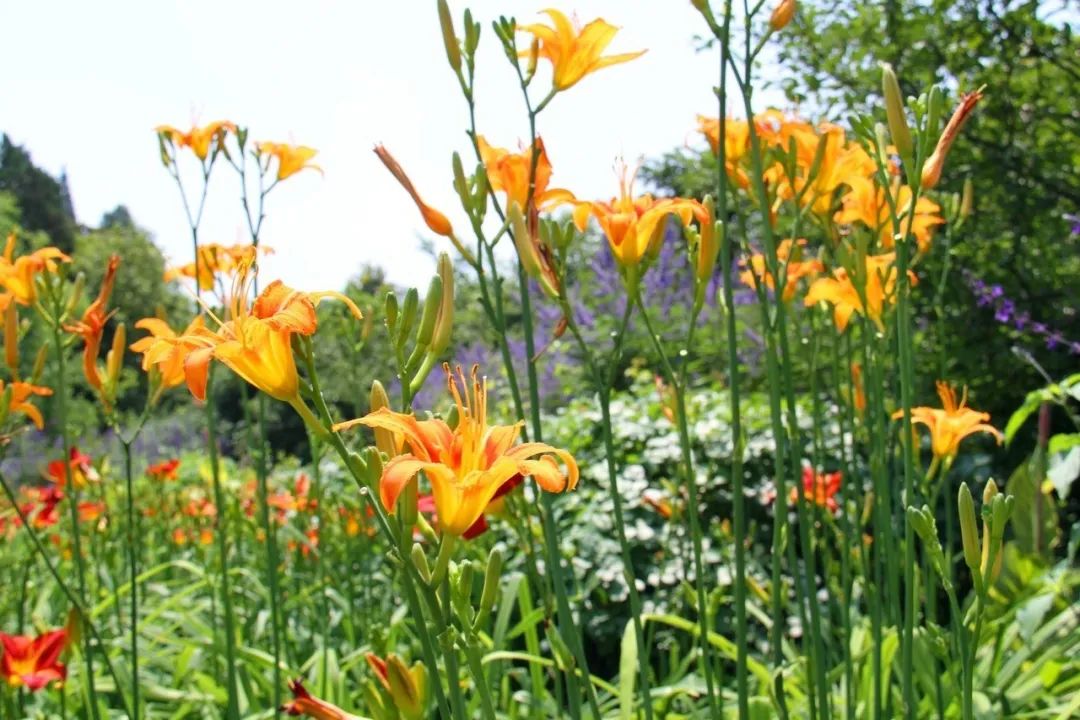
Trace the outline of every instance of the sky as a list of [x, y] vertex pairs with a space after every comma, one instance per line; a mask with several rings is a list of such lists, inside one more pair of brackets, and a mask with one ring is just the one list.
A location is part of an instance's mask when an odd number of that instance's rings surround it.
[[[464, 217], [451, 186], [451, 154], [455, 149], [468, 159], [467, 108], [445, 57], [434, 0], [264, 2], [105, 0], [89, 3], [39, 0], [9, 4], [3, 11], [5, 57], [22, 59], [0, 75], [0, 129], [29, 150], [36, 164], [55, 174], [66, 170], [78, 220], [95, 226], [104, 212], [124, 203], [172, 262], [190, 262], [190, 237], [176, 185], [160, 164], [153, 127], [164, 123], [183, 128], [225, 118], [250, 128], [252, 139], [295, 142], [317, 148], [323, 175], [308, 171], [290, 178], [270, 193], [263, 241], [276, 252], [262, 262], [262, 274], [304, 289], [339, 288], [365, 264], [382, 265], [392, 282], [417, 285], [428, 277], [434, 263], [419, 250], [421, 237], [430, 235], [409, 199], [370, 150], [380, 141], [396, 156], [426, 200], [463, 227]], [[559, 8], [585, 22], [599, 16], [621, 28], [607, 52], [649, 51], [642, 58], [595, 73], [557, 97], [539, 117], [539, 128], [554, 167], [552, 185], [571, 189], [579, 198], [608, 198], [617, 190], [614, 161], [656, 156], [687, 143], [704, 146], [694, 130], [696, 113], [715, 114], [716, 53], [695, 51], [695, 36], [705, 31], [703, 21], [687, 0], [579, 0]], [[543, 20], [537, 12], [550, 5], [516, 0], [450, 1], [459, 34], [465, 5], [483, 25], [478, 63], [477, 123], [493, 146], [515, 147], [528, 133], [527, 119], [514, 75], [489, 24], [500, 14], [516, 16], [520, 24]], [[201, 233], [203, 242], [247, 242], [235, 173], [224, 162], [215, 167]], [[533, 90], [541, 98], [550, 86], [550, 73], [542, 62]]]

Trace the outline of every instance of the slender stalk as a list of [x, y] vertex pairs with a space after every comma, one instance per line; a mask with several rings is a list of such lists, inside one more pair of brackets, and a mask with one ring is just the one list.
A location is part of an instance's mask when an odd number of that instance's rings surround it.
[[136, 546], [138, 533], [133, 480], [131, 442], [122, 441], [126, 490], [127, 495], [126, 502], [126, 539], [130, 585], [130, 640], [131, 662], [131, 707], [133, 720], [138, 720], [140, 697], [138, 637], [138, 564]]
[[277, 542], [276, 528], [272, 525], [269, 502], [268, 473], [267, 453], [269, 448], [266, 423], [266, 396], [262, 393], [258, 393], [257, 402], [257, 416], [259, 428], [258, 440], [256, 448], [256, 478], [260, 517], [260, 521], [265, 535], [266, 561], [266, 574], [271, 615], [271, 629], [273, 668], [273, 707], [278, 708], [281, 704], [281, 623], [279, 578], [278, 571], [280, 563]]
[[[55, 312], [53, 326], [53, 344], [57, 366], [56, 392], [57, 418], [62, 445], [65, 486], [69, 494], [68, 503], [72, 537], [72, 552], [76, 569], [76, 578], [80, 605], [85, 606], [87, 602], [87, 588], [85, 564], [82, 553], [81, 534], [78, 511], [80, 493], [73, 480], [71, 469], [71, 445], [67, 419], [67, 401], [69, 390], [67, 383], [66, 353], [67, 347], [64, 341], [61, 318], [63, 312], [60, 298], [55, 295], [52, 299]], [[92, 636], [86, 633], [83, 637], [84, 662], [87, 675], [87, 688], [90, 706], [90, 717], [97, 720], [99, 712], [93, 660]], [[102, 656], [106, 655], [105, 647], [101, 646]]]
[[221, 482], [216, 415], [211, 395], [212, 367], [207, 382], [207, 401], [205, 405], [206, 424], [208, 436], [208, 447], [214, 503], [217, 508], [215, 533], [219, 558], [225, 640], [227, 705], [225, 717], [229, 720], [239, 720], [240, 714], [236, 668], [236, 644], [235, 624], [228, 555], [228, 509]]
[[[685, 399], [685, 388], [671, 363], [660, 339], [653, 326], [641, 295], [640, 288], [634, 288], [634, 300], [637, 304], [654, 348], [660, 360], [668, 381], [674, 389], [676, 398], [676, 420], [681, 450], [684, 480], [688, 501], [688, 511], [691, 534], [695, 574], [695, 585], [699, 625], [699, 639], [703, 673], [705, 679], [711, 718], [716, 719], [720, 717], [714, 670], [712, 645], [708, 642], [709, 622], [704, 572], [702, 531], [700, 525], [699, 501]], [[691, 331], [696, 322], [696, 312], [691, 321]]]

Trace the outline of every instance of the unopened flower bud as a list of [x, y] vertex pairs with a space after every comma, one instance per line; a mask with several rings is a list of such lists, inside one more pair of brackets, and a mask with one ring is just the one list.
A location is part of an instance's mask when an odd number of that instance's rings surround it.
[[540, 282], [542, 288], [553, 298], [559, 298], [560, 290], [558, 280], [549, 262], [544, 249], [540, 244], [538, 237], [534, 237], [528, 227], [521, 208], [514, 202], [509, 208], [507, 214], [518, 255], [527, 274]]
[[965, 561], [974, 576], [978, 577], [980, 573], [980, 550], [977, 524], [972, 495], [966, 482], [961, 484], [958, 495], [958, 509], [964, 556]]
[[479, 629], [486, 621], [494, 605], [500, 584], [503, 561], [502, 553], [498, 547], [493, 547], [489, 554], [485, 569], [484, 582], [476, 619], [474, 623], [474, 629]]
[[419, 306], [419, 296], [418, 291], [414, 288], [409, 288], [406, 293], [399, 319], [397, 331], [396, 344], [399, 348], [403, 346], [411, 333], [416, 317]]
[[453, 265], [448, 254], [444, 252], [439, 255], [437, 269], [441, 282], [442, 292], [429, 352], [437, 356], [442, 354], [450, 344], [453, 324], [454, 310], [454, 278]]
[[962, 97], [959, 105], [951, 116], [936, 145], [934, 150], [924, 164], [921, 176], [921, 185], [923, 189], [932, 189], [937, 185], [949, 151], [963, 125], [983, 95], [981, 89], [974, 92], [966, 94]]
[[769, 23], [770, 27], [773, 31], [779, 31], [788, 25], [795, 15], [796, 9], [796, 0], [780, 0], [779, 4], [775, 7], [770, 17]]
[[416, 663], [410, 668], [405, 665], [401, 658], [394, 654], [390, 654], [386, 660], [386, 672], [391, 697], [398, 710], [406, 720], [419, 720], [423, 715], [426, 708], [427, 678], [426, 670], [421, 663]]
[[[392, 459], [398, 454], [398, 448], [393, 431], [377, 427], [373, 429], [377, 449]], [[390, 408], [389, 399], [384, 387], [378, 380], [373, 380], [369, 396], [369, 409], [373, 413], [382, 408]]]
[[4, 334], [4, 341], [5, 361], [13, 376], [17, 378], [19, 374], [19, 359], [18, 346], [19, 324], [16, 302], [9, 302], [5, 311]]
[[120, 323], [117, 327], [114, 333], [112, 346], [106, 357], [106, 368], [107, 382], [113, 396], [115, 396], [122, 368], [126, 342], [126, 329], [125, 324]]
[[890, 135], [902, 159], [906, 161], [912, 156], [913, 143], [911, 134], [906, 117], [901, 91], [895, 72], [890, 64], [882, 63], [882, 88]]
[[442, 236], [452, 237], [452, 226], [448, 219], [439, 211], [426, 204], [422, 199], [401, 166], [383, 145], [376, 145], [374, 151], [385, 166], [411, 197], [419, 210], [425, 223], [432, 232]]
[[427, 558], [423, 548], [419, 543], [414, 543], [411, 550], [411, 560], [421, 579], [426, 583], [430, 583], [431, 577], [431, 573]]
[[696, 266], [696, 278], [699, 284], [703, 286], [707, 284], [712, 277], [719, 248], [723, 238], [724, 226], [722, 221], [718, 221], [715, 216], [715, 204], [711, 196], [707, 196], [703, 202], [706, 212], [706, 219], [701, 223]]
[[964, 220], [972, 214], [973, 210], [974, 194], [973, 183], [970, 177], [964, 182], [959, 211], [960, 220]]
[[530, 44], [527, 68], [525, 77], [527, 82], [533, 77], [537, 68], [539, 56], [539, 39], [535, 36]]
[[48, 344], [43, 344], [39, 349], [32, 369], [31, 378], [31, 384], [37, 384], [42, 375], [47, 358], [48, 350]]
[[394, 292], [390, 290], [387, 294], [384, 305], [385, 323], [391, 335], [395, 335], [398, 316], [398, 302]]
[[437, 4], [440, 23], [444, 44], [449, 64], [455, 72], [459, 72], [461, 67], [461, 55], [459, 42], [454, 29], [453, 22], [448, 5], [446, 0], [438, 0]]
[[443, 296], [442, 278], [438, 275], [434, 275], [430, 281], [428, 291], [426, 295], [417, 336], [417, 346], [426, 348], [430, 345]]
[[[80, 272], [76, 276], [65, 306], [65, 314], [69, 315], [73, 313], [81, 298], [85, 286], [86, 278], [84, 273]], [[37, 279], [43, 282], [43, 276], [39, 275]]]

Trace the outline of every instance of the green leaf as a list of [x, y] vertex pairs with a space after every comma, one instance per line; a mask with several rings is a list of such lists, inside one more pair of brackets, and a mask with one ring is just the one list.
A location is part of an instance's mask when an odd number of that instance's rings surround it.
[[1080, 433], [1062, 433], [1053, 435], [1049, 438], [1048, 451], [1051, 455], [1067, 451], [1075, 447], [1080, 446]]
[[1022, 607], [1018, 609], [1016, 615], [1021, 637], [1024, 641], [1029, 642], [1035, 632], [1041, 624], [1043, 619], [1052, 606], [1054, 594], [1045, 594], [1031, 598]]
[[619, 671], [619, 688], [620, 720], [630, 720], [633, 716], [635, 688], [639, 659], [638, 649], [633, 618], [626, 623], [621, 644]]
[[1010, 444], [1016, 434], [1030, 416], [1039, 408], [1042, 403], [1052, 399], [1051, 393], [1046, 389], [1040, 389], [1028, 393], [1022, 405], [1012, 414], [1007, 423], [1004, 432], [1005, 444]]
[[[1029, 472], [1030, 459], [1021, 464], [1010, 477], [1006, 485], [1006, 492], [1015, 497], [1015, 506], [1010, 522], [1018, 548], [1025, 553], [1035, 553], [1036, 523], [1036, 503], [1037, 493], [1041, 493], [1040, 483]], [[1044, 552], [1051, 538], [1055, 536], [1057, 527], [1057, 515], [1052, 496], [1042, 494], [1042, 539], [1041, 548]]]

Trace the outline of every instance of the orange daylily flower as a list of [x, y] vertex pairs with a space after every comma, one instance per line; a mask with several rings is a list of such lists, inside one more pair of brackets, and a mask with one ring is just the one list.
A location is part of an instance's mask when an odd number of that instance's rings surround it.
[[[834, 309], [834, 321], [839, 332], [844, 331], [852, 314], [856, 312], [867, 317], [880, 329], [884, 329], [882, 318], [886, 303], [895, 303], [895, 288], [897, 276], [895, 265], [895, 253], [866, 256], [866, 286], [864, 290], [866, 298], [866, 308], [859, 292], [845, 267], [834, 269], [832, 277], [819, 278], [811, 284], [803, 303], [808, 307], [823, 301], [832, 305]], [[917, 281], [915, 274], [908, 270], [909, 281], [914, 285]]]
[[160, 480], [177, 480], [180, 463], [179, 459], [174, 458], [147, 466], [146, 473], [149, 477]]
[[669, 497], [660, 491], [653, 488], [648, 488], [642, 494], [641, 499], [643, 504], [651, 508], [666, 520], [670, 520], [674, 514], [674, 508]]
[[281, 711], [291, 716], [298, 716], [303, 715], [320, 720], [361, 720], [359, 717], [346, 712], [340, 708], [313, 696], [304, 687], [301, 679], [290, 680], [288, 686], [293, 695], [293, 699], [281, 707]]
[[573, 212], [574, 221], [579, 230], [584, 231], [590, 216], [595, 217], [608, 240], [616, 260], [624, 267], [637, 267], [646, 256], [656, 253], [663, 238], [664, 220], [670, 215], [675, 215], [685, 227], [694, 218], [703, 223], [707, 218], [707, 210], [696, 200], [677, 198], [656, 199], [647, 194], [634, 198], [632, 194], [634, 176], [624, 164], [621, 169], [620, 196], [608, 202], [578, 202]]
[[533, 206], [541, 212], [557, 204], [574, 201], [574, 196], [570, 191], [559, 188], [548, 189], [552, 168], [541, 138], [537, 137], [535, 146], [530, 146], [512, 154], [508, 149], [490, 146], [483, 136], [477, 136], [477, 142], [486, 173], [492, 189], [506, 193], [507, 207], [515, 203], [526, 212], [530, 181], [530, 171], [533, 165], [533, 153], [538, 152], [535, 168], [534, 187], [532, 198]]
[[[486, 380], [479, 377], [479, 367], [473, 366], [471, 393], [461, 368], [456, 380], [448, 365], [444, 365], [449, 390], [457, 405], [458, 425], [452, 430], [443, 419], [418, 421], [414, 415], [394, 412], [384, 407], [359, 419], [334, 425], [335, 432], [359, 424], [374, 428], [382, 428], [401, 433], [409, 444], [410, 453], [392, 458], [384, 468], [379, 487], [383, 506], [390, 512], [394, 511], [399, 496], [406, 486], [421, 470], [431, 483], [440, 530], [459, 537], [476, 522], [503, 484], [517, 474], [532, 476], [543, 490], [556, 493], [574, 489], [578, 480], [578, 466], [569, 453], [546, 444], [533, 442], [513, 447], [521, 429], [521, 423], [508, 426], [488, 426]], [[565, 472], [559, 467], [552, 454], [565, 464]]]
[[[532, 34], [539, 43], [539, 56], [551, 62], [553, 69], [553, 85], [556, 91], [563, 91], [573, 86], [585, 76], [602, 68], [632, 60], [644, 54], [644, 50], [636, 52], [605, 56], [601, 56], [619, 29], [598, 18], [583, 27], [578, 26], [558, 10], [549, 9], [543, 11], [552, 21], [552, 26], [537, 24], [520, 26], [517, 30]], [[528, 56], [528, 50], [521, 55]]]
[[5, 292], [0, 297], [0, 309], [5, 308], [12, 299], [20, 305], [32, 305], [37, 299], [34, 277], [41, 272], [55, 272], [60, 262], [70, 262], [70, 257], [54, 247], [45, 247], [18, 258], [14, 257], [16, 237], [14, 231], [7, 236], [3, 257], [0, 260], [0, 284]]
[[257, 253], [272, 254], [273, 250], [268, 246], [260, 245], [257, 250], [252, 244], [239, 244], [231, 246], [224, 246], [212, 243], [198, 245], [198, 262], [193, 262], [169, 268], [165, 271], [164, 280], [168, 282], [181, 277], [197, 279], [199, 290], [210, 290], [214, 288], [214, 281], [217, 276], [233, 273], [243, 264], [255, 262]]
[[[826, 508], [831, 512], [837, 511], [839, 506], [834, 497], [841, 487], [842, 475], [839, 471], [828, 473], [819, 473], [807, 465], [803, 470], [802, 482], [803, 486], [803, 491], [806, 501]], [[800, 494], [798, 488], [791, 488], [789, 498], [792, 504], [797, 502]]]
[[67, 464], [62, 460], [51, 461], [46, 467], [46, 478], [61, 488], [66, 486], [68, 477], [70, 474], [73, 486], [80, 489], [85, 488], [89, 483], [96, 482], [100, 479], [97, 472], [93, 466], [91, 457], [79, 451], [77, 447], [71, 447]]
[[80, 521], [90, 523], [96, 521], [102, 517], [106, 510], [106, 506], [104, 502], [88, 501], [79, 502], [77, 509]]
[[[947, 382], [939, 381], [935, 384], [942, 403], [942, 409], [923, 407], [911, 408], [911, 425], [920, 424], [925, 425], [930, 434], [932, 451], [935, 458], [950, 461], [957, 455], [960, 442], [968, 436], [977, 433], [989, 433], [1000, 443], [1004, 436], [988, 422], [991, 416], [987, 413], [978, 411], [966, 407], [967, 392], [965, 388], [958, 404], [955, 391]], [[893, 419], [903, 419], [903, 410], [893, 413]]]
[[[745, 158], [750, 147], [749, 136], [749, 125], [748, 121], [726, 118], [724, 130], [725, 169], [727, 173], [738, 186], [744, 189], [748, 188], [750, 184], [749, 177], [741, 166], [741, 162]], [[720, 130], [720, 119], [699, 115], [697, 118], [700, 132], [704, 134], [714, 154], [719, 156]]]
[[67, 641], [66, 630], [60, 629], [44, 633], [34, 638], [27, 636], [0, 634], [0, 644], [4, 650], [0, 658], [0, 676], [3, 676], [9, 686], [14, 688], [25, 687], [32, 692], [37, 691], [54, 682], [62, 682], [66, 677], [66, 666], [59, 661]]
[[[817, 259], [803, 261], [789, 260], [795, 243], [790, 239], [785, 239], [776, 248], [778, 262], [782, 264], [786, 263], [786, 278], [783, 295], [783, 299], [786, 303], [792, 300], [796, 291], [799, 279], [813, 277], [824, 271], [824, 265]], [[750, 257], [747, 269], [741, 272], [739, 276], [741, 281], [750, 287], [757, 288], [759, 279], [763, 279], [764, 285], [770, 290], [775, 290], [775, 281], [771, 273], [767, 269], [767, 265], [763, 254], [757, 253]], [[806, 241], [800, 240], [797, 245], [804, 245]]]
[[278, 164], [276, 181], [281, 181], [305, 169], [313, 169], [323, 175], [322, 168], [309, 161], [317, 154], [317, 150], [306, 146], [285, 143], [261, 142], [256, 145], [259, 157], [267, 156], [265, 161], [269, 163], [269, 157], [277, 158]]
[[155, 130], [163, 139], [176, 146], [190, 148], [201, 161], [205, 161], [213, 149], [215, 154], [223, 146], [225, 138], [229, 132], [236, 132], [237, 128], [234, 123], [226, 121], [214, 121], [203, 127], [192, 127], [189, 131], [185, 132], [168, 125], [157, 126]]
[[84, 342], [83, 357], [83, 370], [88, 383], [106, 400], [103, 392], [105, 380], [97, 362], [105, 326], [112, 313], [105, 311], [114, 286], [116, 272], [120, 263], [120, 256], [112, 255], [109, 259], [98, 296], [85, 310], [80, 321], [66, 326], [64, 330], [81, 336]]
[[143, 354], [142, 369], [147, 372], [156, 367], [160, 374], [160, 388], [158, 392], [178, 386], [186, 381], [185, 364], [188, 354], [196, 348], [190, 343], [180, 342], [177, 338], [197, 335], [199, 330], [205, 327], [203, 316], [197, 316], [179, 336], [165, 321], [155, 317], [142, 319], [136, 322], [135, 327], [149, 331], [150, 335], [140, 339], [130, 346], [131, 351]]
[[[834, 216], [835, 223], [850, 224], [860, 223], [877, 234], [882, 247], [890, 250], [894, 245], [894, 230], [890, 217], [889, 203], [885, 195], [885, 190], [877, 186], [872, 179], [862, 177], [851, 177], [847, 183], [851, 189], [842, 197], [843, 207]], [[915, 239], [920, 252], [929, 251], [933, 229], [946, 221], [939, 215], [940, 206], [928, 198], [920, 197], [911, 213], [912, 190], [907, 186], [902, 186], [895, 190], [891, 190], [900, 218], [900, 234], [905, 235], [909, 232]]]
[[[309, 293], [296, 291], [276, 281], [267, 286], [249, 307], [249, 290], [252, 279], [252, 266], [245, 262], [239, 267], [224, 320], [211, 316], [218, 324], [217, 330], [197, 326], [188, 334], [173, 338], [158, 336], [157, 343], [149, 345], [143, 364], [175, 363], [182, 356], [185, 378], [192, 395], [204, 401], [210, 360], [217, 359], [250, 384], [274, 398], [289, 403], [306, 421], [314, 418], [299, 394], [299, 381], [291, 344], [292, 334], [312, 335], [317, 327], [315, 305], [330, 296], [342, 301], [357, 318], [363, 317], [354, 302], [343, 294], [333, 291]], [[167, 352], [169, 343], [177, 347], [173, 352]], [[163, 345], [167, 350], [155, 350]]]
[[450, 222], [443, 213], [425, 203], [400, 165], [383, 145], [377, 144], [373, 150], [394, 177], [410, 196], [420, 211], [425, 223], [433, 233], [453, 239], [453, 230]]
[[33, 385], [29, 383], [16, 381], [10, 383], [6, 386], [4, 381], [0, 378], [0, 395], [2, 395], [8, 385], [12, 392], [8, 412], [20, 412], [26, 415], [33, 423], [38, 430], [44, 429], [44, 419], [39, 409], [28, 402], [32, 396], [44, 397], [53, 395], [52, 389], [42, 386]]

